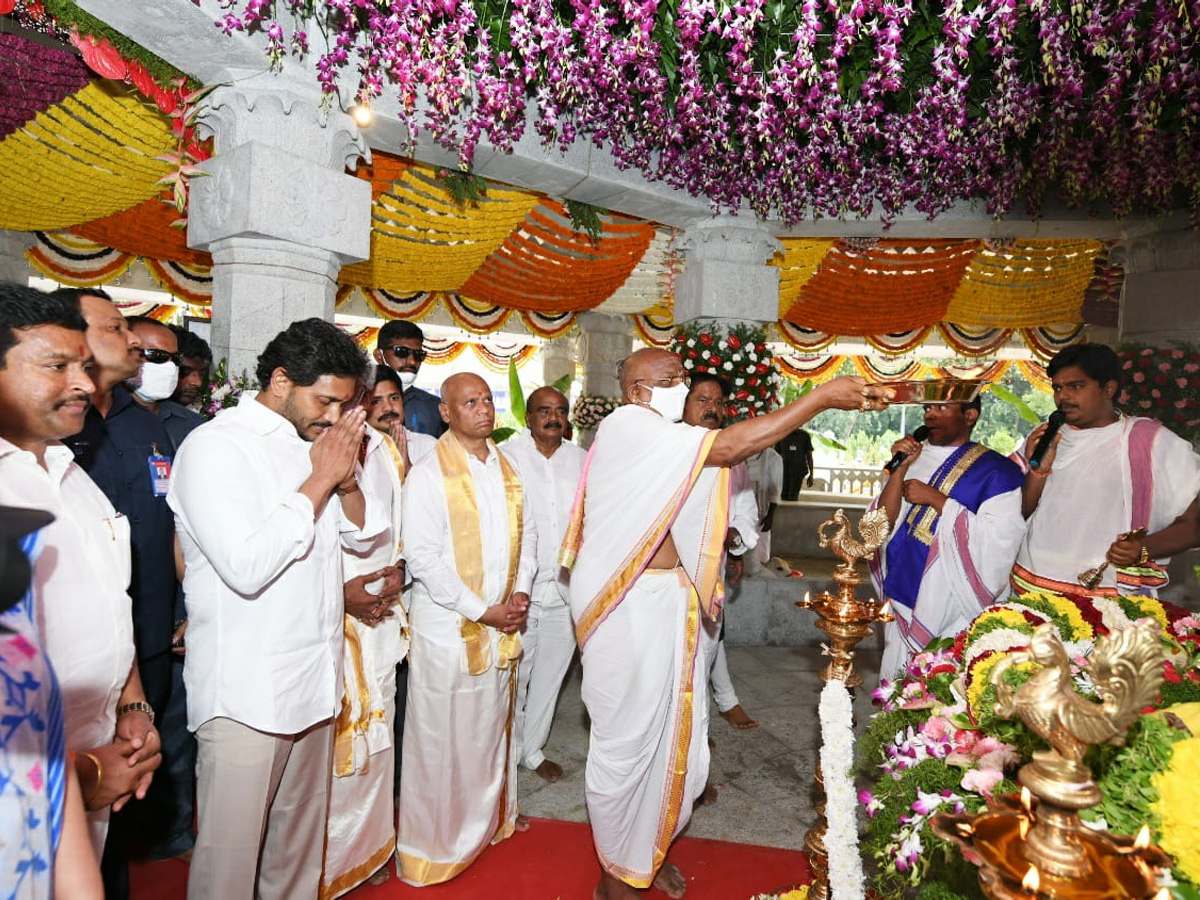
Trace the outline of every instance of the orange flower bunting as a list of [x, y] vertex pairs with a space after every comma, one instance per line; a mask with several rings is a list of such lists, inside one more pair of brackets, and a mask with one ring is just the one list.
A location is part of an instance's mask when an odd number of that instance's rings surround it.
[[941, 322], [966, 267], [979, 245], [979, 241], [927, 241], [916, 244], [905, 241], [862, 242], [842, 240], [825, 255], [816, 274], [806, 283], [800, 300], [790, 306], [786, 320], [805, 328], [839, 335], [858, 336], [906, 332]]
[[799, 301], [805, 286], [813, 278], [826, 254], [837, 244], [833, 239], [814, 240], [791, 238], [782, 238], [783, 250], [768, 263], [780, 269], [779, 304], [779, 314], [781, 319], [786, 319], [793, 305]]
[[603, 303], [623, 284], [645, 253], [655, 235], [655, 228], [652, 224], [609, 214], [602, 216], [602, 232], [597, 240], [574, 229], [564, 207], [551, 199], [543, 199], [527, 216], [523, 224], [479, 267], [461, 289], [465, 297], [514, 309], [544, 312], [591, 309]]
[[190, 249], [187, 245], [185, 229], [169, 227], [179, 217], [174, 205], [155, 196], [120, 212], [73, 227], [71, 231], [96, 243], [149, 259], [178, 262], [212, 267], [212, 259], [208, 252]]

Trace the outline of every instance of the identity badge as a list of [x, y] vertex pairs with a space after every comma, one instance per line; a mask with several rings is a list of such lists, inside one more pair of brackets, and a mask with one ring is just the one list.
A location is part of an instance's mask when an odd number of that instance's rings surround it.
[[165, 497], [168, 491], [172, 466], [172, 458], [156, 454], [148, 456], [148, 462], [153, 493], [154, 497]]

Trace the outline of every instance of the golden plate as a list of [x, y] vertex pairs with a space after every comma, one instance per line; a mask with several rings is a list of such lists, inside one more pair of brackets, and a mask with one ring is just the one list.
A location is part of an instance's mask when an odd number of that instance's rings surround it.
[[979, 379], [961, 379], [946, 378], [938, 379], [899, 381], [887, 381], [880, 383], [895, 392], [889, 404], [933, 404], [968, 403], [975, 399], [989, 382]]

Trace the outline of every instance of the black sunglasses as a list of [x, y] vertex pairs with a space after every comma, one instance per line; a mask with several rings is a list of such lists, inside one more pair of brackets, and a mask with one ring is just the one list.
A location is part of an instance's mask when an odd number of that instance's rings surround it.
[[165, 363], [169, 361], [179, 365], [182, 357], [180, 353], [171, 353], [163, 350], [151, 348], [139, 348], [139, 352], [143, 360], [156, 364]]
[[414, 349], [399, 345], [384, 348], [385, 352], [389, 352], [393, 354], [400, 360], [405, 360], [411, 356], [419, 363], [423, 362], [427, 356], [427, 352], [422, 349]]

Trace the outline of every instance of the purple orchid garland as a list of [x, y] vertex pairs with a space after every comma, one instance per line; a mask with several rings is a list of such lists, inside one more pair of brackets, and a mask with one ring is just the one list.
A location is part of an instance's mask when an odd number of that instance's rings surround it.
[[906, 0], [478, 0], [226, 0], [221, 29], [262, 32], [271, 62], [310, 51], [310, 32], [296, 29], [289, 40], [279, 19], [290, 16], [301, 29], [316, 22], [325, 38], [316, 64], [321, 87], [332, 94], [343, 79], [354, 78], [361, 103], [394, 90], [409, 129], [425, 129], [469, 166], [480, 138], [506, 149], [522, 135], [527, 104], [533, 103], [535, 130], [547, 145], [567, 146], [581, 136], [609, 149], [617, 163], [711, 200], [714, 209], [751, 208], [792, 222], [822, 216], [895, 216], [910, 203], [931, 218], [959, 200], [982, 201], [990, 213], [1002, 215], [1021, 201], [1034, 213], [1053, 190], [1069, 205], [1122, 214], [1200, 205], [1200, 0], [947, 0], [937, 5]]

